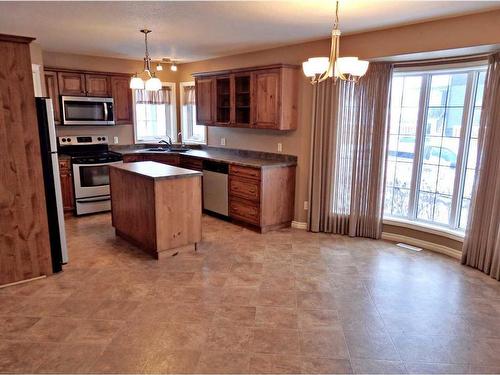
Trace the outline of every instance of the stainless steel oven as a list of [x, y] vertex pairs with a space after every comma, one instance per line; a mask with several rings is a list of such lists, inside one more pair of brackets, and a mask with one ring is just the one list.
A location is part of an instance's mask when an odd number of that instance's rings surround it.
[[62, 106], [63, 125], [113, 125], [115, 124], [113, 112], [113, 98], [91, 97], [65, 96], [61, 96]]
[[97, 212], [108, 211], [111, 209], [111, 204], [109, 180], [109, 165], [118, 164], [122, 164], [124, 161], [116, 161], [93, 163], [86, 163], [80, 158], [76, 158], [73, 163], [73, 177], [75, 194], [76, 214], [79, 215]]

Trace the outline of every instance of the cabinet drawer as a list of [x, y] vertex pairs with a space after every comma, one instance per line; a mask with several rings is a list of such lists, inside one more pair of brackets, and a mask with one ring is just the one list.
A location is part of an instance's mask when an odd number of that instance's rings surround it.
[[230, 217], [245, 222], [256, 225], [260, 225], [260, 209], [259, 205], [254, 203], [233, 198], [230, 198], [229, 209], [229, 213]]
[[261, 173], [260, 169], [240, 166], [234, 165], [230, 165], [230, 175], [249, 178], [254, 179], [260, 179]]
[[239, 197], [257, 202], [259, 202], [260, 198], [260, 181], [248, 179], [232, 176], [230, 176], [229, 181], [229, 190], [230, 194]]
[[142, 161], [144, 161], [144, 157], [141, 155], [123, 155], [123, 162], [126, 163]]
[[179, 156], [177, 155], [168, 155], [162, 154], [164, 155], [158, 154], [152, 154], [147, 156], [146, 155], [146, 160], [149, 160], [174, 166], [178, 166], [179, 164]]
[[201, 171], [203, 168], [203, 161], [200, 159], [193, 158], [189, 157], [181, 156], [180, 161], [180, 167], [193, 170]]

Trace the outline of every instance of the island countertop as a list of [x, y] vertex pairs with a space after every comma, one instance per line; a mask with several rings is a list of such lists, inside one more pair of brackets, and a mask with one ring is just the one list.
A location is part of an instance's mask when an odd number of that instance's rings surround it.
[[111, 165], [110, 167], [115, 168], [134, 174], [143, 176], [147, 178], [157, 180], [170, 179], [174, 179], [198, 176], [202, 176], [202, 173], [197, 171], [168, 165], [152, 161], [143, 161], [141, 162], [135, 162]]

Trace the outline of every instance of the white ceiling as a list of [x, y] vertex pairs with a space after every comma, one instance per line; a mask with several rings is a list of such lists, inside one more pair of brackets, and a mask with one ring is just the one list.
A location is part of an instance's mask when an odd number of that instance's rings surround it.
[[[231, 1], [93, 2], [0, 2], [0, 33], [23, 35], [36, 37], [44, 50], [102, 56], [141, 59], [144, 53], [143, 37], [137, 30], [146, 27], [153, 30], [149, 40], [151, 54], [153, 58], [169, 57], [187, 61], [191, 61], [319, 39], [328, 37], [332, 26], [334, 0], [304, 0], [300, 1]], [[500, 7], [500, 1], [422, 1], [340, 0], [340, 25], [343, 33], [351, 33], [463, 14], [479, 12]]]

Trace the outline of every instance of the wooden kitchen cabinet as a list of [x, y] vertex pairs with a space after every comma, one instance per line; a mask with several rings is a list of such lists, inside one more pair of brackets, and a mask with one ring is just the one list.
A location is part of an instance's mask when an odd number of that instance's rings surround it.
[[[0, 166], [0, 204], [2, 208], [0, 218], [0, 282], [1, 286], [52, 274], [51, 248], [49, 234], [47, 210], [37, 116], [35, 104], [30, 49], [31, 38], [0, 34], [0, 139], [2, 143], [2, 151]], [[3, 298], [1, 303], [2, 307], [10, 301]]]
[[203, 162], [201, 159], [184, 155], [180, 155], [179, 164], [181, 168], [191, 169], [193, 170], [202, 171], [203, 167]]
[[215, 79], [211, 77], [206, 78], [195, 78], [195, 89], [196, 93], [195, 97], [196, 103], [196, 109], [197, 123], [207, 125], [213, 125], [215, 121], [214, 106], [215, 108], [215, 99], [214, 95], [215, 87]]
[[179, 166], [179, 160], [180, 156], [177, 154], [172, 154], [150, 153], [145, 153], [141, 154], [133, 154], [123, 155], [123, 162], [125, 163], [143, 161], [153, 161], [174, 166]]
[[133, 120], [132, 97], [132, 92], [129, 86], [130, 78], [129, 74], [99, 72], [79, 71], [57, 68], [45, 67], [45, 83], [47, 96], [53, 100], [54, 114], [55, 123], [58, 125], [62, 123], [60, 95], [78, 96], [113, 97], [114, 116], [116, 125], [127, 124], [132, 124]]
[[60, 95], [75, 96], [86, 96], [86, 85], [85, 74], [77, 72], [59, 72], [57, 73], [59, 92]]
[[235, 165], [230, 165], [229, 172], [229, 217], [235, 220], [256, 227], [263, 233], [273, 229], [290, 226], [293, 218], [295, 183], [295, 166], [290, 166], [267, 168], [254, 168]]
[[126, 124], [131, 124], [133, 120], [132, 109], [132, 91], [129, 87], [130, 78], [125, 76], [110, 76], [111, 90], [111, 94], [113, 98], [114, 102], [115, 125]]
[[49, 71], [44, 71], [45, 82], [46, 96], [52, 99], [54, 115], [54, 120], [56, 125], [61, 124], [61, 116], [60, 103], [58, 83], [57, 76], [57, 72]]
[[64, 213], [71, 213], [74, 211], [75, 207], [74, 190], [72, 173], [71, 168], [71, 163], [70, 159], [60, 159], [59, 162], [60, 179]]
[[86, 95], [96, 97], [110, 97], [110, 77], [106, 75], [98, 74], [85, 74], [85, 79]]
[[271, 70], [265, 70], [256, 72], [252, 74], [253, 88], [254, 88], [253, 95], [254, 106], [252, 107], [253, 111], [254, 126], [261, 128], [276, 128], [279, 126], [280, 116], [280, 69], [273, 69]]
[[276, 64], [267, 66], [212, 72], [195, 73], [197, 109], [198, 117], [198, 123], [210, 126], [222, 126], [246, 128], [283, 130], [292, 130], [297, 128], [298, 76], [298, 66]]

